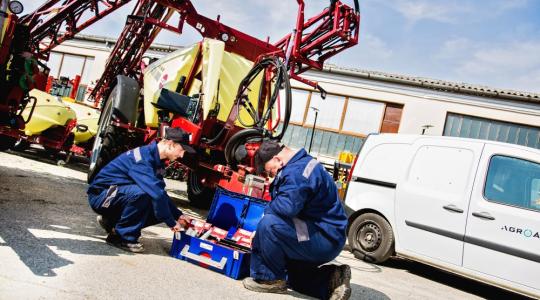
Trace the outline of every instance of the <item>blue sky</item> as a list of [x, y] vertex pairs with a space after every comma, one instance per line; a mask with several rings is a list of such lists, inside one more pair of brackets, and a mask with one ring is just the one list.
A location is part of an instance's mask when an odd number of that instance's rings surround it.
[[[493, 87], [540, 93], [540, 0], [366, 0], [360, 1], [361, 15], [360, 44], [332, 58], [329, 62], [340, 66], [484, 85]], [[222, 22], [262, 39], [270, 36], [271, 41], [277, 41], [294, 27], [297, 5], [295, 0], [268, 1], [264, 0], [191, 0], [199, 12], [211, 18], [220, 14]], [[126, 16], [132, 10], [132, 3], [83, 32], [89, 34], [115, 37], [121, 32]], [[198, 41], [199, 37], [191, 30], [186, 29], [183, 37], [164, 32], [156, 42], [177, 45], [187, 45]], [[306, 1], [306, 16], [311, 16], [326, 7], [329, 1]], [[41, 1], [28, 0], [22, 1], [28, 13]], [[344, 3], [353, 3], [348, 0]]]

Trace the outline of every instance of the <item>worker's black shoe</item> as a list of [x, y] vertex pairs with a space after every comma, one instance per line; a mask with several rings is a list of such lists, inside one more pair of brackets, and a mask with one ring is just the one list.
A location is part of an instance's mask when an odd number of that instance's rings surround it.
[[96, 220], [99, 225], [108, 233], [111, 233], [113, 228], [114, 227], [110, 224], [109, 220], [101, 215], [97, 215]]
[[350, 298], [351, 294], [350, 280], [351, 278], [351, 270], [349, 265], [341, 265], [339, 266], [335, 266], [334, 265], [335, 269], [330, 278], [329, 287], [329, 300], [345, 300]]
[[139, 253], [144, 252], [144, 248], [143, 244], [137, 242], [133, 242], [122, 240], [122, 238], [113, 231], [113, 232], [109, 233], [106, 239], [106, 242], [111, 245], [119, 248], [123, 250], [135, 253]]
[[251, 277], [243, 279], [243, 284], [246, 289], [257, 292], [266, 293], [285, 293], [287, 290], [286, 281], [282, 280], [273, 280], [269, 281], [261, 280], [257, 280]]

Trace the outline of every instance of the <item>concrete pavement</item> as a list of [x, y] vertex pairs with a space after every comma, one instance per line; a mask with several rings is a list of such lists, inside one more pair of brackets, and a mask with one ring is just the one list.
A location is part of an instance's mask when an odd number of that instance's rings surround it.
[[[95, 223], [95, 215], [88, 205], [85, 192], [86, 186], [86, 174], [75, 164], [75, 169], [53, 165], [50, 160], [28, 153], [23, 156], [0, 152], [0, 299], [228, 299], [311, 299], [292, 291], [284, 295], [254, 293], [243, 288], [241, 282], [173, 258], [168, 255], [173, 234], [164, 226], [154, 226], [144, 230], [141, 242], [145, 244], [146, 252], [142, 254], [131, 254], [105, 244], [105, 232]], [[424, 265], [404, 260], [393, 260], [383, 267], [364, 263], [356, 259], [345, 250], [337, 260], [351, 265], [353, 272], [352, 286], [353, 292], [352, 299], [445, 299], [516, 298], [514, 294], [445, 273]], [[186, 202], [185, 185], [178, 182], [168, 182], [169, 193], [185, 213], [204, 216], [204, 212], [191, 210]], [[27, 158], [29, 156], [42, 161]]]

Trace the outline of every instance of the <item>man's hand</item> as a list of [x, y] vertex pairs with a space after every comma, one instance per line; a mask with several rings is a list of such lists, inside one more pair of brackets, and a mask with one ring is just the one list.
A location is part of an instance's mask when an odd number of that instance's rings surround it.
[[189, 217], [185, 216], [186, 215], [181, 215], [178, 219], [175, 225], [176, 226], [171, 227], [171, 230], [175, 232], [181, 231], [188, 228], [189, 226]]
[[172, 230], [170, 231], [177, 232], [178, 232], [182, 230], [182, 227], [178, 221], [177, 221], [175, 225], [176, 226], [174, 226], [170, 228]]

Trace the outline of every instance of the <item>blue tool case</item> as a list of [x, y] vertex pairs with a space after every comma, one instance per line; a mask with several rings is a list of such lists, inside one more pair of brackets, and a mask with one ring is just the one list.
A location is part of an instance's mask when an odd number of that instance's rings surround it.
[[[176, 258], [187, 261], [223, 274], [235, 279], [240, 279], [249, 275], [250, 249], [236, 245], [233, 242], [227, 245], [212, 243], [211, 241], [191, 236], [181, 232], [179, 238], [177, 234], [173, 239], [170, 255]], [[263, 215], [267, 202], [263, 200], [217, 188], [206, 222], [229, 232], [226, 238], [230, 239], [235, 232], [240, 228], [253, 232], [256, 228]]]

